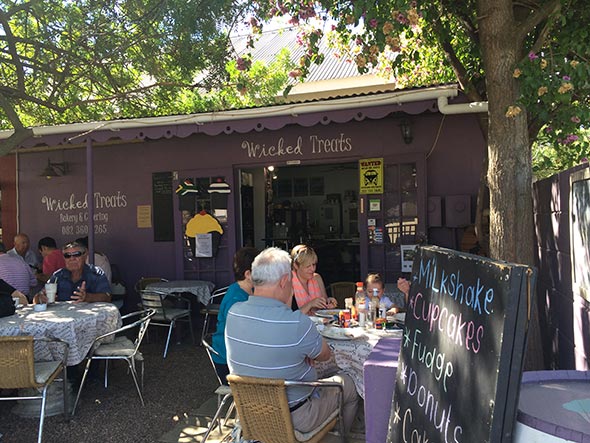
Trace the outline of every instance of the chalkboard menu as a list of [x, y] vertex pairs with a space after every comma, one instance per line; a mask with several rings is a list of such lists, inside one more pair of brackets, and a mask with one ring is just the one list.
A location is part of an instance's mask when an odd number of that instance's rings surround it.
[[511, 442], [521, 376], [529, 306], [526, 302], [533, 293], [534, 273], [530, 267], [502, 262], [433, 246], [419, 248], [414, 259], [410, 294], [389, 424], [388, 442], [457, 443]]
[[152, 174], [152, 189], [153, 211], [154, 241], [174, 241], [174, 224], [172, 172], [158, 172]]

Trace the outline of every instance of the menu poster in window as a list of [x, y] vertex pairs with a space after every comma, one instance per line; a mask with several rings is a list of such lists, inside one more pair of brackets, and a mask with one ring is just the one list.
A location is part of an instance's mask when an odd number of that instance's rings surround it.
[[153, 209], [154, 241], [174, 241], [174, 225], [173, 202], [173, 188], [172, 183], [173, 177], [172, 172], [158, 172], [152, 174], [152, 189]]
[[417, 248], [413, 264], [410, 294], [389, 422], [388, 442], [508, 443], [512, 441], [512, 431], [516, 415], [525, 344], [528, 312], [534, 291], [535, 272], [527, 266], [503, 262], [433, 246]]
[[404, 272], [411, 272], [415, 253], [417, 247], [416, 243], [411, 245], [400, 245], [401, 255], [401, 264], [402, 262], [401, 271]]

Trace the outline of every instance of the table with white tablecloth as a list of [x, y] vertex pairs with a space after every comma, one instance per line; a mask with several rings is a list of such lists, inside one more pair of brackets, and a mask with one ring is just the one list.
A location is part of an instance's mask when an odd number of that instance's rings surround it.
[[198, 301], [204, 305], [207, 305], [211, 297], [212, 292], [215, 286], [213, 282], [201, 280], [176, 280], [172, 281], [164, 281], [151, 283], [146, 286], [146, 289], [156, 290], [168, 294], [175, 294], [190, 293], [197, 297]]
[[357, 391], [362, 398], [365, 398], [364, 379], [364, 363], [368, 358], [374, 348], [381, 338], [387, 337], [396, 338], [401, 340], [402, 333], [402, 329], [384, 330], [368, 329], [358, 333], [358, 337], [353, 339], [343, 339], [325, 338], [333, 352], [333, 357], [330, 361], [316, 364], [320, 377], [326, 376], [338, 369], [346, 373], [353, 379]]
[[[14, 315], [0, 318], [0, 335], [7, 336], [30, 335], [36, 337], [44, 337], [61, 339], [69, 344], [67, 364], [71, 366], [79, 364], [86, 356], [96, 337], [115, 330], [120, 327], [122, 323], [120, 313], [116, 306], [111, 303], [102, 302], [90, 303], [76, 303], [69, 301], [65, 302], [57, 302], [47, 305], [46, 311], [35, 311], [32, 305], [17, 309]], [[36, 341], [35, 346], [35, 360], [55, 360], [63, 358], [61, 347], [42, 341]]]

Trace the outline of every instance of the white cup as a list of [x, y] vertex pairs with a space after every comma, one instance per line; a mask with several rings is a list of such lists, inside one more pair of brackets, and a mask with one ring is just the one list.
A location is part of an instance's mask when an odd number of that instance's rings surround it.
[[46, 283], [45, 285], [45, 289], [46, 295], [48, 299], [48, 303], [54, 303], [55, 301], [57, 290], [57, 283]]
[[38, 312], [45, 311], [47, 309], [47, 305], [45, 304], [35, 304], [33, 307], [34, 311]]

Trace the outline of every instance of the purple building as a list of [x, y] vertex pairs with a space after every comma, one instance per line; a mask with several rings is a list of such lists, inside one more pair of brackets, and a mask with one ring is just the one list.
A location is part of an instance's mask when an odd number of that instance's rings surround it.
[[[2, 178], [3, 206], [17, 206], [17, 230], [28, 233], [34, 245], [43, 236], [53, 236], [60, 244], [89, 234], [92, 248], [105, 253], [118, 267], [129, 289], [140, 276], [157, 276], [172, 279], [191, 278], [209, 280], [220, 286], [233, 281], [231, 258], [241, 245], [290, 247], [301, 242], [312, 244], [319, 254], [318, 270], [326, 282], [363, 280], [368, 272], [383, 272], [388, 283], [405, 273], [403, 250], [423, 241], [460, 250], [464, 229], [473, 223], [485, 143], [473, 111], [454, 84], [301, 102], [244, 110], [34, 128], [35, 136], [25, 142], [16, 155], [16, 180], [14, 186]], [[221, 228], [208, 236], [194, 229], [199, 214], [214, 214]], [[48, 167], [57, 175], [47, 179]], [[15, 162], [9, 156], [0, 162]]]

